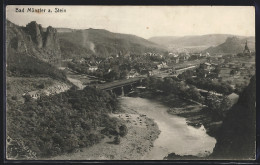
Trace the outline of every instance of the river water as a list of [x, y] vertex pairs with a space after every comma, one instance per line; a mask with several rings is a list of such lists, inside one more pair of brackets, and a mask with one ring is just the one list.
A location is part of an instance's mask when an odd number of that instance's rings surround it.
[[187, 125], [185, 118], [173, 115], [167, 114], [167, 109], [169, 108], [157, 102], [142, 98], [122, 97], [120, 100], [121, 104], [126, 108], [129, 108], [136, 111], [141, 114], [145, 114], [148, 117], [154, 119], [158, 126], [161, 131], [159, 137], [155, 140], [154, 145], [151, 150], [151, 151], [144, 155], [143, 159], [148, 160], [161, 160], [170, 153], [174, 153], [180, 155], [191, 155], [198, 156], [202, 157], [212, 153], [214, 147], [216, 142], [215, 138], [211, 137], [205, 133], [207, 132], [202, 125], [200, 128], [196, 128]]

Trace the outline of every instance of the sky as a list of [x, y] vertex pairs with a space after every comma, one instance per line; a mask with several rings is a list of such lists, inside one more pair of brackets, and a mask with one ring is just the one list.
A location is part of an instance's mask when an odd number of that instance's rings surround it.
[[[229, 34], [245, 36], [255, 36], [255, 8], [251, 6], [171, 6], [24, 6], [17, 6], [7, 6], [6, 11], [6, 15], [7, 19], [16, 24], [22, 26], [24, 26], [30, 22], [35, 21], [45, 27], [51, 26], [56, 27], [62, 27], [76, 29], [86, 29], [90, 28], [99, 29], [105, 29], [112, 32], [129, 34], [133, 34], [147, 39], [156, 36], [179, 36], [194, 35], [217, 34]], [[27, 12], [27, 8], [46, 9], [46, 12], [36, 13], [38, 12]], [[66, 12], [55, 13], [55, 8], [66, 10]], [[24, 7], [24, 12], [16, 12], [16, 8], [23, 9]], [[52, 12], [51, 13], [47, 12], [49, 8]]]

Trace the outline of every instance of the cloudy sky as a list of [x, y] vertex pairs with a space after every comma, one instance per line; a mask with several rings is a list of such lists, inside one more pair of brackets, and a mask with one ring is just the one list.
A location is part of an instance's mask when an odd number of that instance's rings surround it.
[[[114, 32], [132, 34], [145, 38], [149, 38], [155, 36], [179, 36], [192, 35], [215, 34], [230, 34], [248, 36], [255, 36], [255, 11], [254, 7], [238, 6], [231, 6], [227, 7], [221, 6], [216, 7], [206, 6], [199, 6], [195, 7], [189, 6], [7, 6], [6, 11], [7, 19], [16, 24], [23, 26], [32, 21], [36, 21], [44, 27], [46, 27], [50, 25], [54, 27], [64, 27], [76, 29], [86, 29], [90, 28], [101, 29], [105, 29]], [[35, 13], [27, 12], [27, 8], [44, 9], [51, 9], [53, 13]], [[66, 9], [66, 13], [55, 13], [55, 8]], [[24, 8], [24, 13], [20, 13], [16, 12], [16, 8], [20, 9]]]

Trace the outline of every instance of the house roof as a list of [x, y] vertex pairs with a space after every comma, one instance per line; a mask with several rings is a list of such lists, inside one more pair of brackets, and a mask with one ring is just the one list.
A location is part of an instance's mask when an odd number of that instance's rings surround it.
[[203, 63], [206, 65], [210, 65], [212, 64], [205, 62], [207, 63]]

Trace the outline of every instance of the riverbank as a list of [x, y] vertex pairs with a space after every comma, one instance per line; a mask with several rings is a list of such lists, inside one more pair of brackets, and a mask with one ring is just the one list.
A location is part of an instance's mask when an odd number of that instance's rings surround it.
[[129, 96], [132, 97], [138, 97], [145, 98], [157, 101], [163, 104], [169, 108], [167, 112], [170, 114], [175, 115], [182, 117], [185, 117], [186, 119], [187, 124], [192, 126], [196, 128], [200, 128], [203, 125], [206, 130], [207, 134], [213, 137], [216, 137], [216, 133], [217, 131], [220, 127], [222, 123], [222, 121], [215, 120], [214, 118], [208, 110], [200, 104], [197, 104], [188, 100], [177, 97], [179, 96], [171, 95], [164, 95], [164, 93], [160, 92], [143, 91], [141, 92], [136, 92], [133, 94]]
[[168, 106], [164, 105], [160, 102], [155, 100], [137, 97], [124, 97], [121, 101], [125, 106], [135, 110], [142, 114], [143, 114], [152, 119], [156, 122], [161, 132], [158, 138], [154, 142], [154, 146], [151, 151], [146, 153], [142, 159], [147, 160], [163, 160], [167, 155], [171, 153], [175, 153], [179, 155], [191, 155], [195, 156], [202, 157], [208, 156], [212, 152], [216, 142], [215, 138], [211, 137], [205, 133], [207, 132], [202, 125], [200, 128], [195, 128], [187, 124], [185, 118], [176, 115], [172, 115], [167, 112]]
[[100, 143], [87, 148], [80, 149], [80, 151], [74, 153], [70, 153], [50, 158], [49, 160], [138, 160], [143, 159], [143, 156], [152, 149], [154, 141], [159, 137], [160, 131], [156, 123], [152, 119], [148, 118], [144, 115], [140, 114], [134, 110], [123, 105], [121, 105], [122, 110], [123, 108], [124, 113], [112, 114], [109, 116], [115, 117], [125, 122], [128, 129], [128, 132], [126, 136], [121, 138], [121, 141], [119, 145], [113, 143], [114, 139], [114, 136], [108, 137], [106, 136]]

